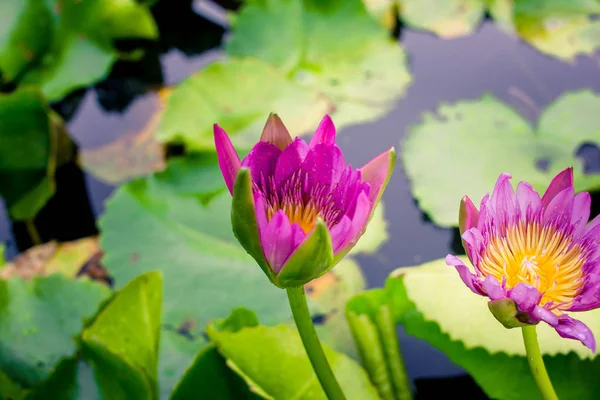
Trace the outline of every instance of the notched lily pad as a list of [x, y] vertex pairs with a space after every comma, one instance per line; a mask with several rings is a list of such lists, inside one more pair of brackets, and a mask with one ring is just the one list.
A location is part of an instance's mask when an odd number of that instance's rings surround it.
[[600, 173], [586, 173], [584, 164], [577, 154], [581, 145], [587, 143], [600, 147], [600, 121], [595, 110], [600, 109], [600, 96], [588, 90], [565, 93], [542, 113], [536, 130], [513, 109], [488, 94], [479, 100], [459, 102], [453, 105], [441, 105], [436, 112], [425, 114], [421, 124], [413, 126], [403, 145], [402, 160], [411, 182], [413, 194], [422, 210], [427, 213], [436, 224], [444, 226], [456, 226], [458, 222], [458, 205], [461, 198], [466, 194], [477, 203], [486, 193], [491, 192], [500, 173], [507, 172], [513, 174], [513, 184], [527, 180], [541, 195], [553, 177], [561, 170], [569, 166], [574, 166], [575, 187], [577, 191], [594, 190], [600, 188]]

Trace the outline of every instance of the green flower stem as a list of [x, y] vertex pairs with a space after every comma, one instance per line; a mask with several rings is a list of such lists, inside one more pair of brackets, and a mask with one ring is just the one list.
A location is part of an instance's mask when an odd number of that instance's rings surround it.
[[307, 303], [303, 286], [291, 287], [286, 289], [289, 301], [296, 325], [304, 346], [317, 377], [329, 400], [346, 400], [343, 392], [337, 381], [327, 360], [314, 327]]
[[537, 386], [544, 400], [559, 400], [555, 392], [545, 367], [537, 338], [536, 325], [527, 325], [522, 327], [522, 333], [528, 360], [531, 371]]

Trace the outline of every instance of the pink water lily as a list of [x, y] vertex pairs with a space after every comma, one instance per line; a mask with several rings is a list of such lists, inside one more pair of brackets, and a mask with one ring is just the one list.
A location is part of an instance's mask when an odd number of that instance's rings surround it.
[[595, 352], [595, 336], [584, 323], [569, 316], [565, 312], [589, 310], [600, 307], [600, 216], [589, 223], [591, 196], [585, 192], [575, 194], [572, 168], [567, 168], [554, 178], [542, 197], [527, 182], [520, 182], [515, 194], [510, 182], [511, 175], [504, 173], [498, 179], [491, 197], [485, 195], [478, 210], [466, 195], [461, 202], [459, 224], [464, 246], [468, 256], [475, 269], [474, 275], [457, 256], [447, 255], [446, 262], [450, 265], [455, 266], [464, 282], [474, 293], [491, 298], [490, 309], [494, 312], [496, 304], [509, 300], [517, 307], [516, 322], [524, 324], [536, 324], [542, 321], [552, 326], [561, 337], [578, 340]]
[[342, 258], [357, 242], [362, 235], [386, 185], [393, 168], [395, 157], [393, 148], [381, 154], [360, 169], [354, 169], [345, 162], [342, 152], [335, 142], [336, 130], [330, 117], [325, 115], [309, 144], [299, 137], [293, 139], [277, 115], [271, 114], [259, 141], [241, 162], [226, 132], [215, 123], [214, 130], [215, 142], [219, 163], [226, 185], [233, 196], [232, 217], [233, 230], [243, 247], [252, 255], [272, 281], [280, 287], [299, 286], [323, 274]]

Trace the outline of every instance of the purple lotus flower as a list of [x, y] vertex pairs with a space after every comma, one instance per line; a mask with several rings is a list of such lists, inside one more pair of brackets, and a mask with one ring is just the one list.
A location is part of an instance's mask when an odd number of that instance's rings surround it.
[[[447, 255], [446, 263], [455, 266], [464, 282], [474, 293], [491, 298], [489, 305], [496, 318], [508, 328], [543, 321], [554, 327], [561, 337], [579, 340], [595, 352], [595, 340], [591, 330], [583, 323], [563, 313], [569, 311], [584, 311], [600, 307], [600, 216], [587, 224], [590, 215], [591, 197], [586, 191], [575, 195], [572, 168], [567, 168], [555, 177], [542, 197], [526, 182], [520, 182], [515, 194], [510, 182], [511, 175], [504, 173], [498, 179], [491, 197], [487, 195], [482, 199], [479, 212], [467, 196], [462, 199], [460, 207], [459, 227], [466, 252], [475, 269], [474, 275], [457, 256]], [[506, 312], [512, 308], [512, 317]]]
[[255, 259], [272, 282], [280, 287], [300, 286], [328, 271], [354, 246], [362, 235], [388, 181], [395, 162], [394, 148], [383, 153], [360, 169], [354, 169], [345, 162], [342, 152], [335, 142], [336, 130], [329, 116], [324, 117], [309, 144], [300, 138], [293, 139], [277, 115], [271, 113], [259, 141], [241, 162], [226, 132], [215, 124], [214, 128], [216, 151], [226, 185], [233, 196], [232, 209], [232, 227], [238, 240], [249, 254]]

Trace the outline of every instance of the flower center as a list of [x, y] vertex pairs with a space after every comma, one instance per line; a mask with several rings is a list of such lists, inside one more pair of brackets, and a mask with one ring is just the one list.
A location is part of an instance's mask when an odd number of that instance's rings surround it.
[[272, 181], [269, 187], [269, 194], [265, 196], [267, 220], [270, 220], [275, 213], [281, 210], [288, 216], [291, 224], [297, 223], [306, 234], [314, 228], [318, 217], [321, 217], [330, 228], [336, 224], [341, 211], [337, 207], [331, 192], [332, 188], [327, 185], [315, 185], [308, 189], [308, 185], [304, 175], [296, 173], [279, 188]]
[[583, 272], [582, 268], [585, 258], [579, 246], [573, 245], [571, 236], [551, 226], [542, 226], [539, 222], [521, 223], [507, 227], [504, 235], [497, 235], [492, 237], [480, 261], [479, 268], [485, 276], [490, 275], [495, 277], [501, 282], [505, 279], [508, 290], [522, 281], [538, 289], [542, 296], [540, 304], [550, 303], [551, 308], [566, 309], [583, 285]]

